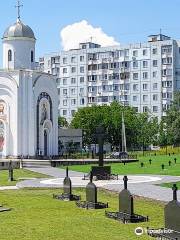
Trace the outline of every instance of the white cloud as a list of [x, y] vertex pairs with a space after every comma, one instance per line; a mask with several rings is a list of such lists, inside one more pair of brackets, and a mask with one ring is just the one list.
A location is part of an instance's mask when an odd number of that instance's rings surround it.
[[82, 20], [82, 21], [67, 26], [62, 29], [60, 34], [61, 36], [61, 43], [64, 50], [75, 49], [79, 47], [79, 43], [83, 42], [87, 42], [92, 40], [94, 42], [100, 44], [100, 45], [105, 47], [106, 46], [119, 45], [119, 43], [115, 41], [115, 40], [113, 37], [109, 36], [105, 33], [103, 31], [101, 28], [98, 28], [94, 27], [87, 22], [86, 20]]

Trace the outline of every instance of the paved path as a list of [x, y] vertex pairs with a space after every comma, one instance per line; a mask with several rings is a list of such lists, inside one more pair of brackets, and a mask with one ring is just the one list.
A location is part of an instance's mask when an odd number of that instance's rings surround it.
[[[172, 191], [171, 189], [158, 186], [156, 185], [165, 182], [173, 182], [180, 181], [180, 177], [173, 176], [151, 175], [132, 175], [128, 177], [131, 180], [131, 178], [137, 179], [142, 178], [142, 176], [149, 178], [153, 177], [157, 181], [143, 182], [142, 181], [135, 183], [129, 181], [128, 188], [134, 196], [135, 195], [145, 197], [162, 201], [166, 202], [172, 200]], [[65, 170], [57, 168], [48, 167], [44, 168], [32, 168], [28, 169], [28, 170], [48, 175], [53, 177], [53, 179], [49, 181], [49, 179], [42, 179], [28, 180], [18, 183], [17, 186], [18, 188], [31, 187], [43, 187], [50, 188], [48, 187], [57, 188], [62, 187], [63, 178], [65, 177]], [[97, 183], [103, 181], [98, 181], [95, 183], [105, 189], [118, 192], [123, 189], [123, 184], [122, 180], [123, 176], [119, 176], [120, 180], [115, 182], [115, 183], [111, 181], [107, 181], [102, 184]], [[73, 171], [69, 171], [69, 176], [71, 177], [73, 187], [77, 187], [86, 185], [85, 183], [81, 184], [84, 173], [77, 172]], [[180, 199], [180, 191], [178, 191], [178, 199]], [[75, 184], [73, 184], [74, 179]]]

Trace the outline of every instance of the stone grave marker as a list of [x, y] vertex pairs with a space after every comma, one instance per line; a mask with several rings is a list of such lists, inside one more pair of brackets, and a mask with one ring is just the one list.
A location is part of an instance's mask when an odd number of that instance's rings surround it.
[[119, 211], [117, 212], [105, 212], [106, 217], [111, 218], [116, 220], [121, 221], [124, 223], [126, 223], [131, 222], [129, 223], [143, 222], [148, 221], [148, 217], [145, 217], [134, 213], [134, 206], [133, 197], [129, 190], [127, 188], [127, 184], [128, 180], [127, 176], [124, 176], [123, 180], [124, 182], [124, 188], [119, 194]]
[[90, 173], [90, 182], [87, 184], [86, 189], [86, 201], [78, 201], [77, 200], [76, 205], [81, 208], [92, 209], [99, 209], [106, 208], [108, 207], [108, 203], [104, 203], [100, 202], [97, 201], [97, 188], [95, 184], [93, 182], [93, 175], [91, 171]]
[[80, 200], [80, 196], [72, 194], [72, 183], [70, 178], [69, 175], [68, 166], [66, 169], [66, 177], [64, 178], [63, 185], [63, 193], [59, 195], [55, 195], [54, 193], [53, 198], [65, 201], [76, 201]]

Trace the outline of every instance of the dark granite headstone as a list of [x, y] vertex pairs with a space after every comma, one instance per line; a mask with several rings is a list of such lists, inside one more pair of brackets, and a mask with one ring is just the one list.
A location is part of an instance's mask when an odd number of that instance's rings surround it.
[[171, 161], [168, 162], [169, 166], [171, 166]]
[[97, 141], [99, 146], [99, 166], [92, 166], [91, 170], [94, 177], [95, 175], [97, 179], [98, 180], [106, 180], [110, 179], [111, 173], [111, 166], [104, 166], [104, 154], [103, 147], [106, 134], [105, 131], [104, 127], [101, 125], [99, 125], [96, 129], [96, 134], [95, 132], [94, 138], [98, 140]]
[[76, 201], [80, 200], [80, 196], [79, 196], [72, 194], [72, 185], [71, 180], [68, 173], [68, 166], [66, 169], [66, 177], [64, 178], [63, 185], [63, 192], [62, 194], [58, 194], [58, 195], [53, 194], [53, 198], [65, 201]]
[[134, 214], [133, 199], [133, 197], [129, 191], [127, 189], [127, 183], [128, 179], [127, 176], [124, 176], [123, 180], [124, 182], [124, 188], [119, 194], [119, 212], [122, 212], [132, 215]]
[[173, 191], [173, 200], [168, 203], [165, 207], [164, 213], [165, 215], [165, 228], [180, 232], [180, 202], [177, 201], [177, 192], [178, 188], [177, 188], [176, 184], [174, 184], [172, 189]]
[[141, 167], [144, 167], [144, 163], [142, 161], [141, 163]]
[[161, 166], [162, 170], [164, 170], [165, 166], [163, 163]]
[[150, 158], [149, 160], [150, 166], [152, 162], [152, 161]]
[[86, 201], [89, 202], [97, 203], [97, 189], [96, 185], [92, 182], [93, 176], [91, 171], [90, 176], [90, 182], [87, 184], [86, 189]]
[[109, 218], [111, 218], [116, 220], [121, 221], [124, 223], [134, 223], [148, 221], [148, 217], [146, 217], [139, 215], [135, 213], [134, 212], [133, 196], [131, 194], [128, 190], [127, 188], [127, 184], [128, 180], [127, 176], [124, 176], [123, 180], [124, 182], [124, 188], [119, 194], [119, 211], [117, 212], [107, 212], [106, 210], [105, 215]]
[[174, 159], [175, 165], [177, 161], [177, 160], [175, 157]]
[[77, 200], [76, 205], [81, 208], [92, 209], [97, 209], [108, 208], [108, 203], [104, 203], [100, 202], [97, 201], [97, 189], [96, 185], [92, 182], [93, 178], [93, 175], [91, 171], [90, 173], [90, 182], [87, 184], [86, 189], [86, 201], [78, 201]]
[[66, 177], [64, 178], [63, 185], [64, 194], [72, 194], [72, 185], [71, 180], [68, 175], [68, 166], [66, 169]]

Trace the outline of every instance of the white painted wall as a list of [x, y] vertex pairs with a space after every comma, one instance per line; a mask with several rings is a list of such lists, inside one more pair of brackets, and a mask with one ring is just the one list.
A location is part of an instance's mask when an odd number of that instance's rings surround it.
[[[35, 60], [35, 40], [28, 38], [17, 38], [16, 36], [16, 38], [9, 40], [3, 40], [3, 69], [29, 69], [33, 70], [35, 66], [35, 62], [31, 63], [31, 51], [33, 51], [34, 53], [34, 58]], [[8, 60], [8, 50], [12, 50], [12, 60], [10, 63]]]

